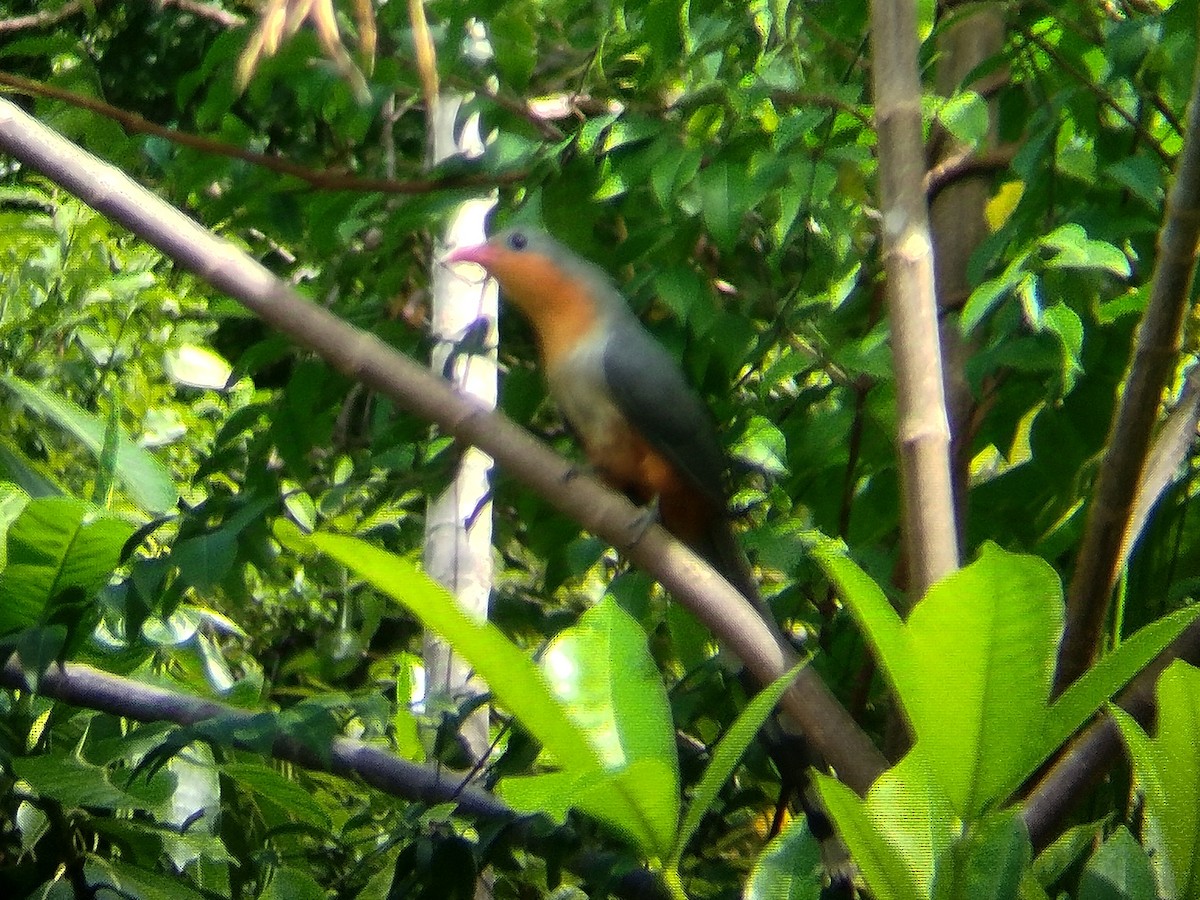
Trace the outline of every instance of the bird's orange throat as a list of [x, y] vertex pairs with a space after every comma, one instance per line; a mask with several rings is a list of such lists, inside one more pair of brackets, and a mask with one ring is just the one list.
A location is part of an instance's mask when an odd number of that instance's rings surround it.
[[508, 302], [520, 310], [532, 325], [544, 365], [550, 366], [577, 346], [578, 342], [588, 336], [597, 321], [597, 305], [586, 286], [562, 271], [560, 267], [544, 256], [529, 253], [515, 254], [505, 253], [490, 261], [489, 269], [500, 285]]

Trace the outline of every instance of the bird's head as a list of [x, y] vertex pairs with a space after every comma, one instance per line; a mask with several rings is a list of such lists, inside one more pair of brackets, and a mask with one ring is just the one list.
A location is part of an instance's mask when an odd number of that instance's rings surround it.
[[496, 279], [507, 300], [537, 324], [547, 316], [558, 316], [568, 312], [568, 308], [582, 305], [590, 308], [593, 316], [599, 312], [598, 307], [609, 302], [608, 295], [614, 293], [606, 274], [543, 232], [518, 225], [501, 231], [482, 244], [458, 249], [445, 258], [447, 264], [470, 262], [481, 267]]

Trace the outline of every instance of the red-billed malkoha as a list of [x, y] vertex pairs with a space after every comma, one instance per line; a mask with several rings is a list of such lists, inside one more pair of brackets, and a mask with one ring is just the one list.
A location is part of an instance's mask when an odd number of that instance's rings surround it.
[[582, 443], [589, 460], [603, 478], [639, 504], [656, 503], [663, 526], [699, 554], [759, 608], [764, 609], [754, 581], [730, 527], [724, 483], [726, 461], [708, 409], [689, 386], [676, 360], [646, 331], [606, 273], [542, 232], [515, 226], [496, 235], [483, 244], [458, 250], [447, 256], [447, 263], [470, 262], [479, 265], [498, 281], [503, 297], [523, 314], [532, 326], [550, 392]]

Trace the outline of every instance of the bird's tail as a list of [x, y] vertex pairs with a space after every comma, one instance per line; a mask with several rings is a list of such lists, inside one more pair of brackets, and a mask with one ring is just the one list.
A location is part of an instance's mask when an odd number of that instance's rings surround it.
[[[821, 762], [802, 735], [786, 729], [780, 719], [768, 719], [760, 733], [766, 749], [782, 776], [784, 797], [793, 790], [807, 820], [810, 831], [821, 847], [822, 857], [830, 882], [821, 896], [831, 898], [851, 896], [848, 855], [833, 830], [832, 824], [812, 789], [808, 776], [808, 768]], [[694, 550], [739, 591], [758, 611], [772, 630], [777, 630], [773, 613], [762, 598], [748, 560], [741, 548], [726, 517], [714, 515], [701, 535], [691, 542]], [[757, 688], [749, 682], [749, 674], [743, 669], [741, 675], [747, 689], [752, 692]]]

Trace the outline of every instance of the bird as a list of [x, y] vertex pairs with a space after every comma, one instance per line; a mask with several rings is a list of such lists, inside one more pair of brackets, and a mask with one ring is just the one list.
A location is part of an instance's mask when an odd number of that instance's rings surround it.
[[446, 264], [475, 263], [497, 281], [503, 298], [530, 322], [549, 393], [581, 443], [588, 461], [604, 481], [656, 514], [662, 526], [704, 559], [769, 619], [770, 614], [732, 529], [725, 483], [727, 460], [710, 411], [688, 382], [677, 360], [646, 330], [606, 271], [540, 230], [515, 225], [496, 234], [482, 244], [456, 249], [445, 258]]
[[[771, 627], [775, 624], [732, 529], [725, 483], [727, 461], [710, 411], [688, 382], [677, 360], [646, 330], [606, 271], [541, 231], [517, 225], [501, 231], [482, 244], [455, 249], [442, 260], [448, 265], [471, 262], [483, 268], [499, 285], [502, 297], [530, 322], [550, 394], [582, 444], [589, 461], [603, 479], [635, 502], [655, 509], [662, 525], [712, 566], [750, 602]], [[829, 820], [808, 789], [807, 768], [817, 761], [804, 738], [769, 720], [761, 735], [783, 778], [777, 822], [787, 797], [794, 791], [833, 875], [830, 897], [843, 895], [848, 885]]]

